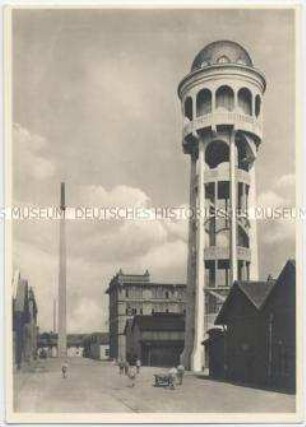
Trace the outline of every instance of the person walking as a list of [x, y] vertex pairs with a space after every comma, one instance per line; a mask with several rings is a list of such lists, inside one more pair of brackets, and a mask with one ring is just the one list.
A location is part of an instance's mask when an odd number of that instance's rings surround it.
[[136, 363], [136, 371], [138, 375], [140, 372], [141, 362], [139, 358], [137, 358]]
[[66, 379], [68, 375], [68, 361], [66, 360], [62, 365], [61, 370], [62, 374], [62, 378]]
[[181, 363], [179, 366], [178, 364], [177, 371], [177, 375], [178, 385], [182, 385], [183, 381], [183, 379], [185, 372], [185, 368]]
[[125, 375], [128, 375], [129, 371], [129, 368], [130, 366], [128, 361], [125, 361], [124, 364], [124, 369]]
[[136, 375], [136, 371], [135, 366], [130, 366], [132, 367], [129, 367], [127, 375], [129, 379], [129, 387], [133, 388], [135, 385]]
[[120, 358], [118, 363], [119, 369], [119, 373], [121, 376], [124, 372], [124, 369], [125, 365], [123, 360], [121, 359]]
[[178, 368], [174, 367], [170, 369], [168, 373], [169, 383], [169, 387], [171, 390], [175, 390], [177, 377], [177, 369]]

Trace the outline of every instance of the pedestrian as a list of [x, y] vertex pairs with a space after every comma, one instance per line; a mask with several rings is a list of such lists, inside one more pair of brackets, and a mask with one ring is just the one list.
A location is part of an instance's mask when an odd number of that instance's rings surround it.
[[136, 371], [135, 366], [131, 366], [130, 368], [129, 366], [128, 372], [127, 374], [130, 381], [129, 382], [129, 387], [134, 387], [135, 385], [136, 375]]
[[140, 372], [141, 362], [139, 358], [137, 358], [136, 363], [136, 371], [138, 375]]
[[121, 358], [118, 363], [119, 369], [119, 373], [121, 376], [124, 372], [124, 369], [125, 365], [123, 360]]
[[125, 361], [124, 363], [124, 367], [125, 375], [128, 375], [129, 371], [129, 368], [130, 366], [128, 361]]
[[177, 369], [178, 368], [174, 367], [170, 369], [168, 373], [169, 383], [169, 387], [171, 390], [175, 390], [176, 383], [177, 377]]
[[66, 379], [68, 374], [68, 361], [66, 360], [62, 365], [61, 369], [62, 373], [62, 378]]
[[183, 381], [183, 378], [185, 373], [185, 369], [184, 365], [180, 364], [179, 366], [178, 364], [177, 371], [177, 375], [178, 385], [182, 385]]

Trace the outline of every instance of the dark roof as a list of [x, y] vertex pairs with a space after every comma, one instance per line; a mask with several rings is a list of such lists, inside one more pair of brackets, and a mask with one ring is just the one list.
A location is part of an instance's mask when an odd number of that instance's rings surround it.
[[275, 280], [269, 280], [267, 281], [236, 281], [231, 288], [229, 293], [225, 301], [222, 306], [220, 311], [215, 321], [215, 325], [223, 324], [226, 318], [228, 311], [232, 306], [232, 302], [235, 297], [236, 293], [242, 293], [253, 306], [254, 306], [255, 310], [260, 310], [265, 301], [272, 289], [275, 284]]
[[268, 301], [271, 299], [273, 294], [281, 287], [285, 285], [286, 286], [293, 286], [295, 285], [296, 277], [296, 264], [294, 259], [289, 259], [283, 268], [278, 277], [273, 288], [263, 303], [261, 308], [262, 308], [267, 305]]
[[289, 259], [276, 280], [272, 279], [265, 281], [236, 281], [233, 285], [215, 321], [215, 324], [221, 324], [223, 323], [231, 302], [237, 292], [242, 292], [249, 302], [251, 302], [257, 311], [261, 311], [277, 288], [280, 286], [294, 284], [295, 282], [295, 260]]
[[133, 328], [136, 323], [141, 331], [185, 331], [185, 318], [183, 314], [175, 313], [155, 313], [151, 315], [138, 315], [134, 316]]
[[[194, 60], [192, 64], [191, 71], [195, 71], [200, 69], [206, 66], [215, 65], [228, 65], [228, 63], [235, 64], [245, 65], [250, 67], [254, 66], [253, 65], [251, 58], [246, 49], [239, 44], [235, 42], [228, 40], [219, 40], [221, 41], [216, 41], [205, 46], [197, 55]], [[224, 62], [221, 61], [224, 57]]]
[[267, 281], [240, 281], [236, 283], [240, 289], [255, 306], [259, 310], [271, 291], [276, 281], [272, 279]]

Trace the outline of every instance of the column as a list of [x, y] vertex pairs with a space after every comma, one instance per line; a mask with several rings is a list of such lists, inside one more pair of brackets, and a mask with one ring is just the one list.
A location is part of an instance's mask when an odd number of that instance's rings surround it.
[[218, 260], [215, 261], [216, 275], [216, 288], [219, 287], [223, 287], [225, 286], [224, 279], [224, 274], [223, 270], [218, 268]]
[[237, 278], [237, 209], [237, 187], [236, 176], [237, 154], [237, 148], [235, 142], [235, 133], [233, 130], [230, 136], [230, 175], [229, 179], [230, 183], [230, 208], [231, 212], [230, 223], [230, 245], [231, 243], [230, 252], [231, 278], [231, 285]]
[[252, 117], [256, 117], [255, 114], [255, 95], [252, 91], [252, 109], [251, 113]]
[[238, 109], [238, 91], [236, 90], [234, 90], [234, 111], [236, 111], [237, 113]]
[[191, 369], [194, 371], [200, 371], [205, 364], [204, 355], [204, 346], [201, 344], [204, 338], [205, 301], [204, 291], [205, 281], [205, 267], [204, 260], [205, 238], [205, 216], [204, 218], [205, 206], [204, 170], [205, 162], [205, 146], [203, 140], [199, 139], [198, 174], [198, 185], [197, 204], [199, 212], [197, 224], [198, 223], [196, 241], [197, 244], [196, 249], [196, 278], [195, 301], [195, 308], [194, 338], [193, 349], [191, 357]]
[[61, 212], [59, 236], [60, 240], [59, 249], [59, 278], [58, 301], [58, 357], [67, 357], [67, 347], [66, 324], [66, 251], [65, 222], [65, 184], [61, 182]]
[[212, 114], [215, 113], [216, 109], [216, 91], [214, 90], [212, 90]]
[[250, 238], [251, 261], [250, 268], [250, 280], [258, 280], [258, 255], [257, 232], [257, 224], [255, 216], [256, 200], [256, 179], [255, 162], [254, 162], [249, 172], [250, 176], [249, 199], [248, 205], [250, 210], [250, 230], [249, 234]]
[[241, 204], [241, 213], [244, 214], [246, 210], [246, 185], [243, 181], [242, 183], [242, 187]]
[[197, 117], [196, 99], [197, 95], [196, 94], [191, 96], [192, 98], [192, 120], [195, 120]]
[[190, 361], [191, 353], [193, 348], [194, 334], [195, 314], [194, 310], [195, 304], [195, 279], [196, 257], [196, 220], [195, 216], [196, 206], [196, 190], [195, 188], [197, 176], [196, 165], [197, 159], [196, 150], [193, 150], [190, 157], [190, 211], [191, 209], [193, 214], [189, 220], [189, 232], [188, 249], [187, 272], [186, 306], [186, 315], [185, 322], [186, 326], [185, 331], [185, 338], [184, 349], [181, 358], [183, 365], [188, 369], [190, 369]]

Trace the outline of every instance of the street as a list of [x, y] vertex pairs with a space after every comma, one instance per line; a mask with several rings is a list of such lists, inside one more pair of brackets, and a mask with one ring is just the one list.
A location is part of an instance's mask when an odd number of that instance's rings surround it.
[[185, 376], [183, 384], [174, 390], [153, 386], [153, 373], [166, 372], [164, 368], [143, 367], [134, 388], [129, 387], [129, 379], [124, 375], [119, 375], [118, 367], [109, 362], [104, 362], [81, 358], [70, 358], [69, 363], [68, 379], [62, 379], [60, 369], [60, 362], [56, 359], [39, 360], [36, 364], [36, 368], [31, 372], [19, 372], [14, 375], [14, 406], [16, 412], [59, 413], [72, 413], [85, 412], [89, 413], [126, 412], [152, 412], [219, 413], [226, 412], [231, 413], [240, 412], [267, 413], [276, 412], [293, 412], [295, 405], [295, 397], [290, 395], [275, 392], [267, 391], [200, 378], [188, 373]]

